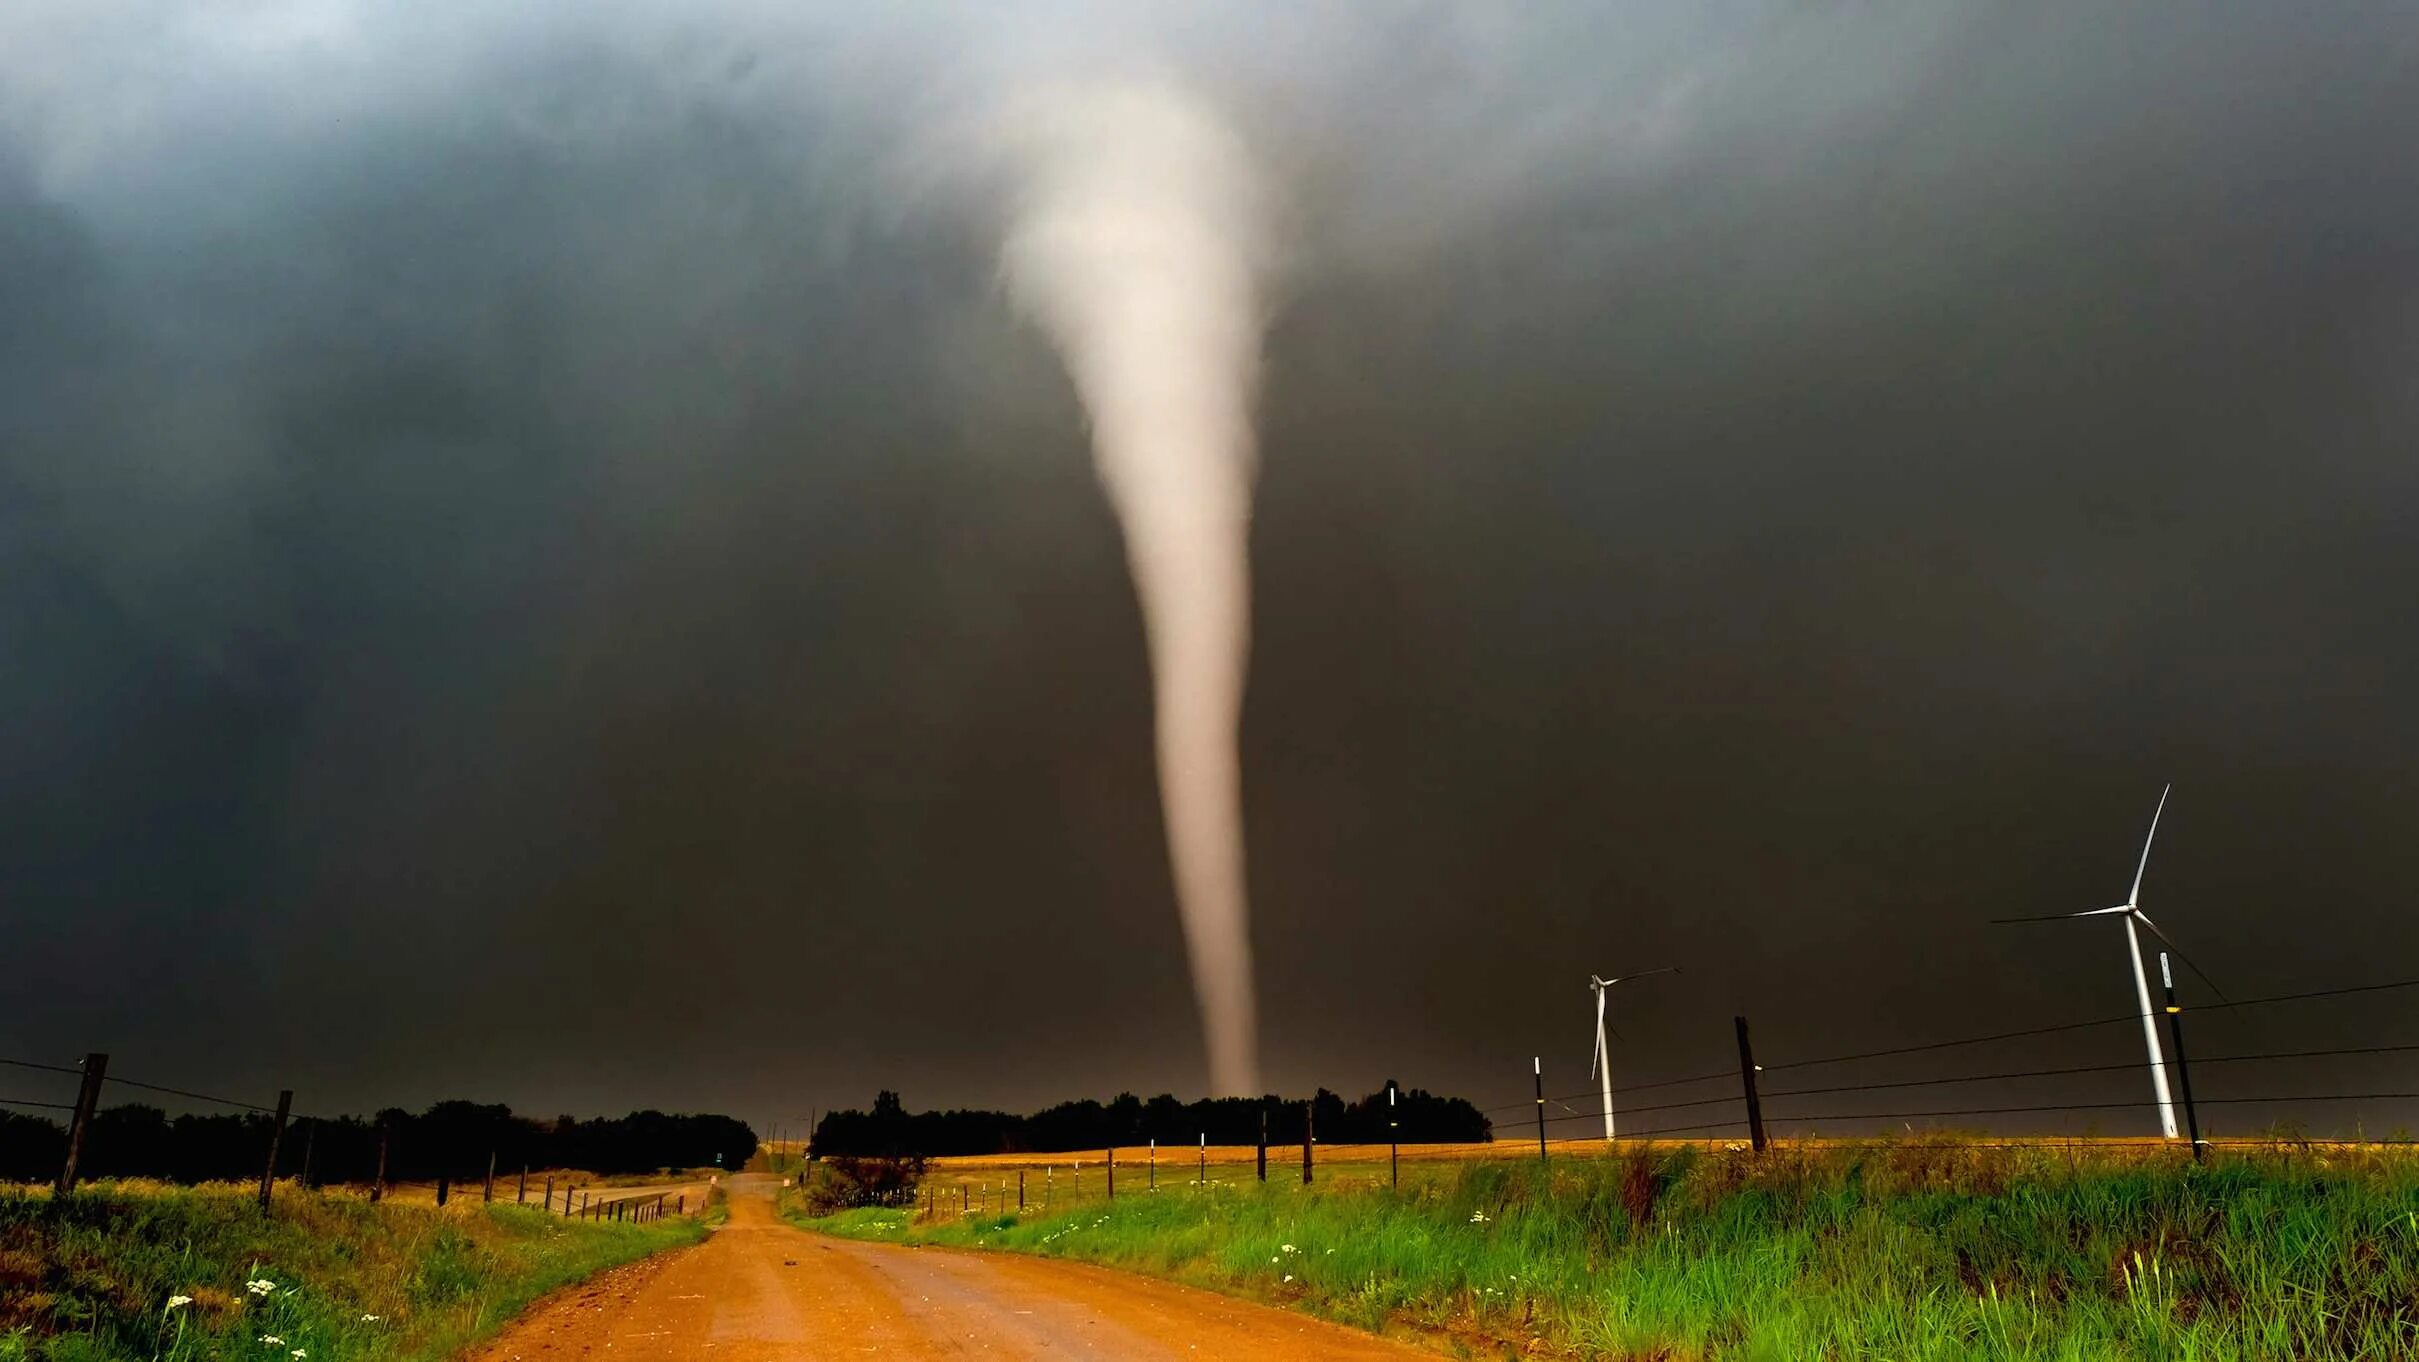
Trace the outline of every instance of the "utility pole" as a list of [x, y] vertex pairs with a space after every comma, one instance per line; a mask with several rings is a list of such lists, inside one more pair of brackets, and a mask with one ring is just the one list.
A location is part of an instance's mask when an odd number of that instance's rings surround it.
[[2194, 1162], [2204, 1162], [2205, 1145], [2198, 1132], [2197, 1112], [2193, 1097], [2180, 1020], [2182, 1010], [2178, 1002], [2168, 953], [2161, 951], [2159, 957], [2171, 1049], [2173, 1053]]

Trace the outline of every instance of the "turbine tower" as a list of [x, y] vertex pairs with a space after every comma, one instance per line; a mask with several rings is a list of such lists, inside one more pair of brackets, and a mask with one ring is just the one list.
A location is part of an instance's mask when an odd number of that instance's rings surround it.
[[1600, 1079], [1605, 1136], [1608, 1142], [1614, 1140], [1616, 1132], [1609, 1069], [1609, 1051], [1607, 1043], [1606, 991], [1613, 985], [1626, 980], [1679, 972], [1676, 967], [1664, 967], [1627, 976], [1606, 977], [1590, 975], [1589, 985], [1596, 998], [1595, 1050], [1591, 1062], [1590, 1076]]
[[2150, 850], [2164, 805], [2173, 786], [2169, 784], [2161, 793], [2127, 901], [2123, 904], [2073, 913], [1993, 920], [2000, 923], [2030, 923], [2121, 915], [2124, 924], [2132, 978], [2136, 989], [2154, 1095], [2165, 1139], [2176, 1139], [2179, 1133], [2169, 1081], [2157, 1032], [2137, 928], [2147, 929], [2223, 999], [2223, 992], [2138, 908], [2138, 897]]

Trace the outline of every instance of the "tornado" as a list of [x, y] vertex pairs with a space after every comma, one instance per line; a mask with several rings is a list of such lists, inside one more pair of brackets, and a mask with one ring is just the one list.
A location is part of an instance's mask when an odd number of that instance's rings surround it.
[[1018, 151], [1000, 260], [1008, 296], [1052, 340], [1087, 416], [1098, 474], [1120, 523], [1143, 618], [1153, 681], [1158, 779], [1173, 877], [1215, 1092], [1242, 1096], [1260, 1091], [1237, 737], [1249, 643], [1249, 523], [1256, 458], [1252, 413], [1259, 374], [1268, 237], [1266, 198], [1244, 141], [1208, 105], [1175, 84], [1144, 82], [1048, 90], [1016, 106], [1009, 119]]

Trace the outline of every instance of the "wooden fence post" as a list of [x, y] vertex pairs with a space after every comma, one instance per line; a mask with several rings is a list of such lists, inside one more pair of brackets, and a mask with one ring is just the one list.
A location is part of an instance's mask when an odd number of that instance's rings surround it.
[[1767, 1143], [1756, 1076], [1758, 1071], [1753, 1059], [1748, 1020], [1743, 1016], [1735, 1016], [1734, 1020], [1752, 1148], [1757, 1152], [1765, 1151]]
[[1306, 1100], [1303, 1104], [1305, 1123], [1302, 1148], [1302, 1183], [1306, 1186], [1313, 1182], [1314, 1102]]
[[1533, 1073], [1535, 1085], [1537, 1134], [1541, 1165], [1547, 1162], [1547, 1147], [1545, 1101], [1542, 1094], [1542, 1070], [1541, 1057], [1533, 1057]]
[[1262, 1102], [1259, 1114], [1260, 1125], [1256, 1164], [1256, 1170], [1258, 1181], [1265, 1183], [1267, 1179], [1268, 1123], [1268, 1113], [1265, 1101]]
[[64, 1198], [74, 1188], [85, 1139], [96, 1109], [106, 1070], [108, 1055], [94, 1051], [86, 1056], [69, 1131], [65, 1156], [54, 1190], [55, 1197]]
[[259, 1189], [258, 1202], [261, 1210], [265, 1212], [269, 1209], [273, 1184], [275, 1177], [280, 1146], [288, 1120], [293, 1096], [292, 1090], [280, 1090], [270, 1134], [266, 1163]]
[[496, 1151], [492, 1147], [483, 1188], [483, 1203], [492, 1205], [494, 1198], [494, 1184], [497, 1159]]
[[382, 1199], [386, 1184], [391, 1126], [383, 1121], [379, 1128], [375, 1171], [369, 1200], [374, 1204]]
[[526, 1162], [522, 1166], [519, 1174], [516, 1195], [516, 1204], [525, 1204], [529, 1168]]

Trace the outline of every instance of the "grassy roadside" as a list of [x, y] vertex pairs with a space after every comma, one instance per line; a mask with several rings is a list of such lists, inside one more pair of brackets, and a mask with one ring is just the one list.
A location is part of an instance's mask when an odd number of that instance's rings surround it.
[[2090, 1360], [2238, 1362], [2419, 1356], [2419, 1163], [2407, 1151], [2230, 1157], [2207, 1169], [2160, 1157], [1938, 1142], [1889, 1147], [1780, 1149], [1764, 1155], [1680, 1148], [1564, 1163], [1547, 1176], [1532, 1165], [1490, 1163], [1435, 1170], [1396, 1193], [1365, 1185], [1307, 1188], [1288, 1182], [1163, 1189], [1040, 1215], [980, 1216], [919, 1225], [908, 1211], [857, 1211], [799, 1223], [855, 1238], [968, 1245], [1082, 1259], [1284, 1304], [1371, 1329], [1409, 1329], [1485, 1352], [1689, 1362], [1699, 1359]]
[[148, 1183], [102, 1183], [83, 1189], [58, 1208], [43, 1194], [0, 1189], [0, 1362], [98, 1362], [102, 1359], [304, 1358], [312, 1362], [358, 1359], [434, 1362], [493, 1330], [547, 1291], [661, 1249], [695, 1241], [705, 1231], [697, 1220], [667, 1219], [642, 1225], [571, 1221], [523, 1206], [459, 1204], [448, 1209], [367, 1201], [354, 1193], [281, 1190], [265, 1218], [247, 1188], [221, 1184], [190, 1188]]

